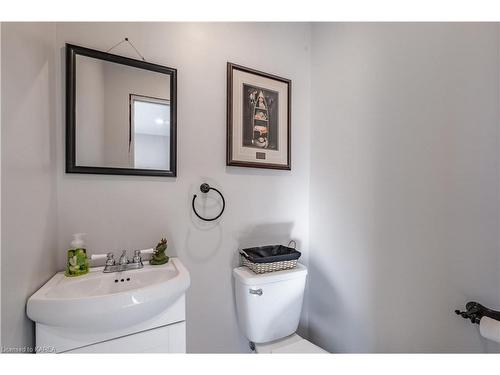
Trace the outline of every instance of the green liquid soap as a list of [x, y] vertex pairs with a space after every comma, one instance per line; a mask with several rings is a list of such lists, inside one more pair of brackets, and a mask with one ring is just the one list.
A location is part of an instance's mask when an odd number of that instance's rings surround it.
[[69, 277], [79, 276], [87, 274], [89, 271], [89, 265], [85, 247], [82, 237], [85, 234], [80, 233], [72, 235], [75, 237], [71, 243], [71, 247], [67, 253], [67, 264], [66, 268], [65, 275]]

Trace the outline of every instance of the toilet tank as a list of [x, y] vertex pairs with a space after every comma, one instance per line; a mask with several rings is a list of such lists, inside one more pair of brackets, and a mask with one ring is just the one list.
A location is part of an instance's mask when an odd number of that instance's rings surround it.
[[263, 343], [277, 340], [292, 334], [297, 330], [302, 307], [307, 272], [307, 268], [298, 263], [296, 268], [287, 270], [261, 274], [257, 274], [246, 267], [241, 267], [233, 269], [236, 303], [239, 325], [243, 332], [249, 340], [255, 343]]

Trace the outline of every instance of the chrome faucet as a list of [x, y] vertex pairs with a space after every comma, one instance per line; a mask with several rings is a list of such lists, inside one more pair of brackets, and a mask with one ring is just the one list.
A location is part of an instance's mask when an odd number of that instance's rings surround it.
[[135, 250], [133, 260], [129, 261], [126, 254], [126, 250], [123, 250], [120, 258], [119, 259], [118, 264], [116, 264], [113, 253], [107, 253], [107, 258], [103, 272], [106, 273], [120, 272], [130, 270], [143, 268], [143, 264], [141, 256], [141, 250]]
[[94, 260], [106, 258], [105, 266], [103, 272], [106, 273], [118, 272], [136, 269], [140, 269], [144, 267], [142, 259], [142, 254], [151, 254], [155, 251], [152, 247], [151, 249], [135, 250], [133, 258], [130, 261], [127, 257], [126, 250], [123, 250], [117, 264], [114, 257], [114, 254], [110, 252], [106, 254], [92, 254], [90, 259]]
[[115, 265], [114, 254], [110, 252], [107, 253], [106, 267], [109, 266], [113, 266]]

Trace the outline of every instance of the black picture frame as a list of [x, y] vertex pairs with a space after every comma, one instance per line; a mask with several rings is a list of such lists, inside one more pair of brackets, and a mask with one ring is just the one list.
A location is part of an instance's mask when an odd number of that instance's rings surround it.
[[[66, 43], [66, 173], [122, 175], [177, 177], [177, 69], [117, 55], [72, 44]], [[170, 170], [142, 169], [87, 166], [76, 166], [76, 59], [77, 55], [85, 56], [120, 64], [165, 74], [170, 76]]]
[[[229, 62], [227, 64], [227, 119], [226, 166], [233, 166], [285, 170], [291, 170], [291, 99], [292, 81], [288, 79]], [[233, 78], [235, 70], [245, 72], [257, 76], [284, 83], [287, 87], [286, 91], [287, 115], [286, 123], [287, 135], [287, 139], [285, 143], [287, 150], [286, 149], [287, 160], [286, 164], [267, 163], [261, 162], [243, 161], [235, 159], [233, 152], [233, 143], [235, 139], [233, 132], [233, 121], [235, 114], [233, 108]], [[240, 113], [236, 115], [242, 115]]]

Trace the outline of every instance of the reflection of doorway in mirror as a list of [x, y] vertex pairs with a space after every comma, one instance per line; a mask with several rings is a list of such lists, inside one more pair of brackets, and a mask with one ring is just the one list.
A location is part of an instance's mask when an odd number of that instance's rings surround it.
[[169, 100], [138, 95], [134, 94], [130, 94], [130, 121], [129, 144], [129, 152], [130, 164], [135, 168], [145, 169], [170, 170], [170, 104]]

